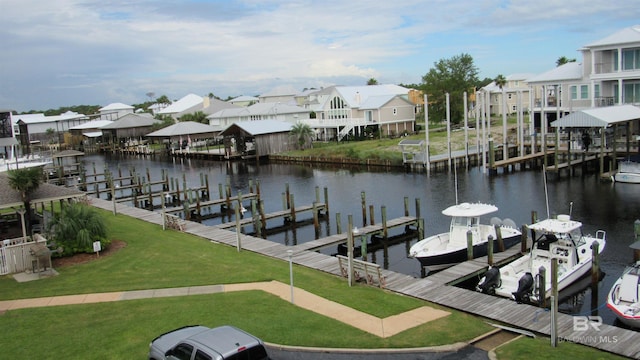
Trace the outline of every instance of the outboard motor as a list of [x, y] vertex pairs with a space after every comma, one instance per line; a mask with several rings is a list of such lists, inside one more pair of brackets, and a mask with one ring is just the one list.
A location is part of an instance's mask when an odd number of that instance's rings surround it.
[[530, 296], [533, 290], [534, 284], [534, 280], [532, 275], [529, 271], [519, 279], [518, 284], [518, 290], [512, 293], [515, 299], [519, 303], [530, 302]]
[[501, 281], [500, 272], [497, 267], [490, 267], [486, 273], [484, 277], [477, 286], [477, 290], [483, 293], [491, 295], [495, 295], [495, 289], [501, 285]]

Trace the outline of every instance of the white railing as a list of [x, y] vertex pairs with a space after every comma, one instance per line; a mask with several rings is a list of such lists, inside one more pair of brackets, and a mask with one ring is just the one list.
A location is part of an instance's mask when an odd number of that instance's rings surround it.
[[30, 246], [31, 246], [37, 243], [32, 241], [27, 242], [23, 242], [23, 238], [2, 240], [2, 245], [0, 248], [0, 275], [4, 275], [23, 272], [32, 268], [32, 256], [30, 252]]
[[351, 126], [355, 126], [372, 125], [378, 122], [372, 121], [368, 122], [363, 118], [342, 118], [340, 119], [309, 119], [303, 120], [303, 123], [307, 124], [313, 128], [329, 127]]

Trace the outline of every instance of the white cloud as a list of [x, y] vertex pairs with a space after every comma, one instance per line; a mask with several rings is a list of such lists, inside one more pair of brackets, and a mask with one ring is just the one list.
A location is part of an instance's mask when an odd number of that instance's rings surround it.
[[[292, 1], [258, 0], [232, 1], [172, 1], [60, 0], [54, 1], [2, 0], [0, 40], [8, 50], [0, 60], [0, 106], [28, 110], [86, 103], [143, 102], [149, 91], [178, 98], [190, 92], [205, 94], [212, 92], [221, 97], [258, 93], [269, 86], [285, 82], [311, 87], [332, 82], [337, 79], [363, 84], [370, 77], [405, 83], [412, 73], [417, 83], [436, 60], [464, 52], [477, 54], [491, 73], [492, 56], [501, 56], [500, 63], [505, 64], [504, 55], [520, 44], [504, 43], [505, 34], [521, 43], [527, 42], [527, 51], [548, 52], [550, 57], [567, 56], [585, 42], [570, 42], [596, 40], [640, 18], [638, 8], [602, 1], [591, 1], [588, 7], [578, 0], [532, 2], [519, 0], [431, 1], [411, 0], [400, 2], [345, 1], [329, 0], [321, 2], [308, 0]], [[563, 53], [552, 53], [548, 43], [564, 36], [572, 47]], [[530, 72], [519, 58], [515, 72]], [[547, 30], [555, 32], [551, 38]]]

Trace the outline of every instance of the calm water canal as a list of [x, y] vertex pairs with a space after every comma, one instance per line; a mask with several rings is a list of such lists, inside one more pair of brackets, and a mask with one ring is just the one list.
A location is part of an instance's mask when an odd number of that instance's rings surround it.
[[[181, 159], [87, 155], [84, 160], [90, 174], [94, 163], [99, 173], [106, 165], [114, 172], [120, 167], [126, 173], [131, 166], [143, 175], [148, 168], [153, 180], [160, 180], [162, 169], [166, 170], [171, 178], [182, 179], [184, 173], [189, 187], [200, 186], [200, 174], [208, 174], [212, 198], [218, 197], [218, 184], [230, 181], [233, 195], [240, 191], [248, 194], [250, 181], [259, 180], [265, 213], [282, 210], [282, 197], [287, 183], [297, 206], [312, 204], [315, 199], [315, 188], [319, 187], [322, 201], [323, 189], [327, 187], [330, 207], [329, 220], [322, 223], [320, 237], [336, 234], [336, 213], [340, 213], [343, 230], [347, 225], [347, 216], [352, 214], [354, 226], [362, 226], [361, 193], [365, 192], [367, 207], [373, 205], [376, 223], [380, 222], [381, 207], [386, 206], [388, 220], [404, 215], [404, 198], [408, 197], [411, 216], [415, 214], [415, 199], [420, 199], [421, 215], [425, 220], [426, 235], [448, 231], [449, 219], [441, 214], [442, 209], [456, 203], [456, 192], [458, 202], [483, 202], [495, 204], [500, 210], [494, 216], [511, 219], [518, 225], [530, 223], [531, 211], [537, 211], [539, 219], [547, 216], [543, 176], [540, 171], [522, 171], [494, 176], [484, 175], [478, 167], [467, 171], [426, 173], [421, 174], [371, 169], [353, 169], [297, 165], [228, 163]], [[594, 234], [599, 228], [607, 232], [607, 245], [601, 257], [601, 268], [605, 275], [600, 284], [598, 295], [598, 314], [608, 323], [614, 323], [615, 317], [605, 306], [605, 299], [610, 287], [634, 256], [628, 247], [634, 240], [633, 226], [636, 219], [640, 219], [640, 185], [603, 182], [593, 173], [583, 176], [547, 177], [550, 214], [568, 214], [571, 208], [573, 218], [584, 223], [583, 232]], [[381, 249], [368, 256], [387, 269], [417, 277], [421, 275], [419, 261], [407, 257], [409, 246], [416, 242], [415, 238], [389, 247], [387, 257]], [[268, 235], [267, 239], [287, 244], [303, 243], [317, 238], [312, 224], [284, 232]], [[591, 315], [591, 290], [586, 288], [561, 305], [568, 312], [583, 315]], [[281, 219], [268, 223], [268, 228], [282, 225]], [[205, 224], [217, 224], [222, 219], [205, 220]], [[310, 218], [310, 213], [300, 215], [297, 221]], [[322, 252], [335, 253], [337, 249], [329, 249]], [[397, 230], [389, 235], [397, 235], [402, 230]]]

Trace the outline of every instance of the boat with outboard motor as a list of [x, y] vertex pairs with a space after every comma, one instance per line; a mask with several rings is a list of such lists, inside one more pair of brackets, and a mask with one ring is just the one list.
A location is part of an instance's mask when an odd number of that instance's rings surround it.
[[609, 293], [607, 299], [607, 307], [613, 311], [618, 319], [626, 325], [635, 328], [640, 328], [640, 260], [633, 265], [626, 267], [621, 276], [616, 280]]
[[[539, 304], [543, 286], [545, 299], [550, 298], [552, 289], [551, 278], [551, 269], [552, 259], [557, 259], [558, 291], [561, 291], [587, 274], [592, 269], [592, 248], [597, 242], [599, 254], [604, 250], [606, 243], [606, 232], [598, 229], [595, 236], [582, 234], [582, 223], [571, 219], [569, 215], [558, 215], [557, 217], [543, 220], [528, 226], [534, 236], [532, 247], [527, 254], [499, 268], [491, 267], [477, 285], [476, 290], [481, 292], [512, 299], [518, 302]], [[541, 278], [541, 268], [545, 269], [544, 283]]]
[[467, 260], [469, 232], [472, 240], [474, 258], [487, 255], [488, 239], [492, 239], [494, 248], [498, 252], [500, 239], [505, 249], [509, 248], [520, 242], [521, 234], [513, 220], [507, 219], [501, 220], [495, 217], [491, 219], [490, 224], [484, 224], [480, 223], [480, 217], [498, 211], [495, 205], [480, 203], [469, 203], [465, 202], [451, 206], [443, 210], [442, 214], [451, 217], [450, 227], [448, 232], [433, 235], [421, 240], [412, 246], [409, 251], [409, 256], [418, 259], [423, 267], [431, 271], [437, 271]]
[[619, 167], [616, 173], [611, 177], [614, 182], [640, 184], [640, 162], [638, 162], [627, 160], [629, 161], [623, 161], [618, 164]]

